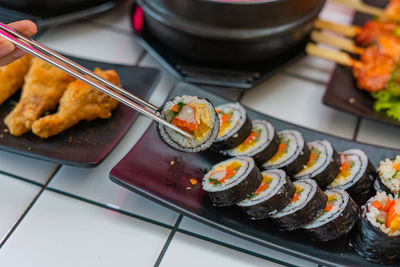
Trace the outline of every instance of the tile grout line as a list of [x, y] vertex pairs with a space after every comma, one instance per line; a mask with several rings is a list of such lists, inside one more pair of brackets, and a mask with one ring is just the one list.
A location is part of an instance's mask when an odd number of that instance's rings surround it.
[[356, 125], [352, 139], [354, 141], [356, 141], [359, 131], [361, 123], [362, 118], [359, 115], [357, 118]]
[[[45, 185], [39, 182], [34, 181], [27, 178], [10, 173], [6, 172], [7, 171], [0, 170], [0, 174], [1, 174], [8, 177], [16, 179], [22, 181], [38, 186], [42, 187]], [[62, 165], [58, 165], [57, 168], [60, 166]]]
[[44, 188], [49, 191], [75, 199], [90, 204], [94, 205], [98, 207], [113, 211], [139, 220], [149, 223], [162, 227], [169, 229], [173, 229], [173, 226], [151, 219], [147, 218], [143, 216], [139, 215], [110, 206], [109, 205], [94, 201], [80, 196], [53, 188], [49, 187]]
[[182, 229], [181, 229], [177, 229], [177, 232], [191, 236], [202, 240], [216, 244], [221, 246], [241, 252], [258, 258], [276, 263], [282, 265], [289, 267], [298, 267], [298, 266], [270, 257], [239, 247], [218, 240], [202, 235], [186, 230]]
[[25, 210], [18, 220], [10, 230], [1, 242], [0, 245], [0, 249], [1, 249], [14, 232], [23, 220], [27, 215], [34, 205], [44, 191], [47, 186], [56, 174], [61, 167], [61, 165], [59, 165], [53, 172], [50, 176], [49, 178], [43, 186], [42, 184], [42, 187], [39, 192], [31, 202], [27, 208]]
[[180, 214], [175, 224], [162, 249], [154, 265], [154, 267], [158, 267], [163, 259], [165, 254], [175, 235], [181, 222], [183, 218], [183, 216], [184, 215]]

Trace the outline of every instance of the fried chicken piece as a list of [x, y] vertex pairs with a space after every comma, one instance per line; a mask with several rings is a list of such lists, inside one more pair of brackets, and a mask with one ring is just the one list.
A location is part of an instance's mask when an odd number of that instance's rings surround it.
[[384, 13], [386, 18], [397, 21], [400, 20], [400, 0], [391, 0], [389, 4], [386, 6], [385, 11]]
[[384, 21], [367, 21], [361, 31], [358, 35], [357, 40], [357, 44], [362, 46], [365, 47], [372, 44], [375, 44], [380, 36], [394, 36], [395, 31], [397, 27], [397, 26], [396, 22]]
[[[76, 80], [69, 84], [67, 89], [61, 99], [57, 113], [43, 117], [33, 123], [32, 130], [35, 135], [45, 138], [55, 135], [83, 120], [89, 121], [99, 118], [105, 119], [110, 117], [112, 115], [111, 111], [117, 107], [118, 101], [79, 80]], [[114, 70], [109, 70], [103, 71], [96, 67], [95, 73], [117, 85], [120, 85], [120, 80], [117, 74]]]
[[21, 88], [24, 82], [24, 78], [29, 69], [32, 60], [32, 56], [30, 54], [26, 54], [26, 55], [15, 61], [14, 62], [0, 68], [0, 105]]
[[23, 134], [31, 129], [32, 123], [38, 119], [44, 112], [55, 109], [68, 84], [73, 81], [73, 77], [62, 71], [37, 58], [33, 58], [31, 67], [25, 78], [25, 83], [23, 87], [21, 97], [18, 103], [11, 113], [3, 120], [9, 129], [11, 134], [18, 136]]
[[361, 55], [360, 60], [363, 66], [353, 68], [353, 74], [357, 81], [357, 86], [361, 89], [366, 90], [370, 92], [375, 92], [384, 89], [388, 82], [390, 78], [392, 72], [396, 64], [396, 59], [388, 54], [384, 54], [377, 46], [371, 46], [366, 48], [364, 53]]

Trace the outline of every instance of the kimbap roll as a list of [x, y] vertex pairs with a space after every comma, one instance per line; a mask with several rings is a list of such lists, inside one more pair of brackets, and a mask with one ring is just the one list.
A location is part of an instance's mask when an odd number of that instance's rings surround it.
[[251, 157], [238, 157], [229, 159], [217, 164], [203, 177], [202, 186], [203, 190], [207, 192], [213, 204], [214, 205], [220, 207], [233, 205], [249, 197], [260, 185], [263, 178], [260, 171]]
[[361, 207], [361, 217], [357, 224], [357, 227], [351, 241], [353, 247], [362, 257], [370, 261], [382, 264], [396, 264], [400, 259], [399, 247], [400, 249], [400, 199], [393, 199], [392, 195], [385, 192], [378, 192], [375, 196], [370, 199], [365, 205]]
[[273, 156], [277, 152], [279, 145], [279, 139], [276, 132], [274, 127], [269, 122], [262, 120], [252, 120], [252, 130], [250, 134], [243, 143], [236, 147], [232, 149], [224, 151], [223, 153], [233, 157], [238, 156], [246, 156], [253, 157], [257, 165], [260, 165]]
[[305, 142], [301, 133], [297, 131], [293, 130], [285, 130], [278, 133], [280, 141], [279, 147], [277, 153], [270, 159], [262, 165], [262, 168], [267, 169], [282, 169], [289, 175], [294, 175], [301, 171], [304, 165], [306, 165], [309, 159], [309, 151], [308, 147]]
[[388, 159], [381, 161], [378, 169], [377, 186], [376, 186], [379, 191], [383, 191], [394, 194], [396, 196], [400, 196], [400, 154], [394, 160]]
[[340, 170], [340, 160], [339, 156], [333, 148], [331, 144], [326, 140], [319, 140], [308, 143], [310, 154], [309, 159], [307, 163], [300, 172], [294, 175], [294, 178], [298, 179], [311, 178], [316, 180], [320, 187], [324, 188], [328, 185], [335, 179], [338, 174]]
[[270, 216], [274, 222], [280, 229], [289, 231], [298, 229], [309, 223], [317, 217], [322, 212], [326, 205], [327, 201], [327, 196], [319, 187], [315, 180], [311, 179], [302, 179], [294, 182], [296, 189], [295, 193], [289, 204], [282, 210]]
[[363, 205], [374, 193], [373, 186], [373, 182], [375, 170], [374, 166], [370, 163], [366, 154], [362, 151], [358, 149], [351, 149], [340, 153], [340, 159], [341, 163], [340, 172], [332, 183], [327, 186], [328, 189], [336, 188], [339, 189], [346, 190], [354, 200], [359, 206]]
[[281, 210], [288, 205], [295, 192], [295, 187], [287, 175], [283, 170], [275, 169], [277, 170], [270, 170], [262, 172], [263, 179], [260, 186], [250, 196], [250, 197], [236, 204], [243, 209], [252, 220], [267, 218], [271, 214]]
[[210, 147], [215, 139], [217, 138], [219, 130], [219, 118], [212, 104], [206, 99], [199, 98], [195, 96], [185, 96], [178, 96], [166, 103], [162, 108], [160, 112], [161, 117], [194, 136], [193, 140], [184, 136], [169, 128], [161, 124], [158, 125], [158, 132], [161, 138], [166, 144], [175, 149], [186, 152], [197, 152], [202, 151]]
[[220, 121], [220, 127], [218, 136], [213, 145], [213, 148], [218, 151], [230, 149], [235, 147], [239, 145], [246, 140], [246, 138], [250, 135], [252, 128], [252, 123], [246, 113], [245, 109], [238, 103], [228, 103], [223, 105], [216, 107], [216, 111], [218, 114]]
[[358, 207], [347, 192], [339, 189], [333, 189], [324, 191], [328, 198], [327, 203], [324, 209], [317, 218], [305, 226], [303, 228], [310, 239], [317, 242], [334, 240], [348, 233], [354, 226], [358, 218]]

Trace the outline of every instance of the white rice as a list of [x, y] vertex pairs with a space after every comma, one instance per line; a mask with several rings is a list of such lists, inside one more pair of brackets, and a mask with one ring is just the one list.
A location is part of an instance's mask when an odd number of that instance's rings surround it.
[[381, 161], [378, 170], [381, 181], [384, 185], [390, 189], [393, 193], [398, 194], [400, 189], [400, 172], [395, 173], [397, 172], [396, 171], [393, 167], [394, 164], [399, 164], [400, 162], [400, 155], [397, 155], [395, 159], [393, 161], [389, 159], [384, 160], [386, 161]]
[[[210, 192], [216, 192], [225, 190], [235, 186], [244, 180], [254, 168], [255, 164], [254, 160], [250, 157], [237, 157], [230, 159], [226, 160], [217, 164], [203, 177], [202, 184], [203, 190]], [[227, 179], [224, 183], [220, 184], [211, 184], [209, 180], [210, 177], [216, 169], [220, 166], [227, 166], [235, 161], [238, 161], [242, 165], [238, 171], [231, 178]]]
[[381, 211], [380, 211], [373, 206], [372, 207], [372, 203], [376, 200], [377, 200], [382, 203], [386, 203], [387, 198], [389, 198], [392, 202], [393, 198], [391, 194], [386, 194], [386, 192], [382, 191], [383, 192], [378, 192], [375, 196], [368, 200], [366, 204], [367, 208], [367, 212], [366, 215], [368, 220], [371, 224], [390, 236], [396, 236], [400, 235], [400, 231], [395, 231], [392, 233], [390, 233], [390, 228], [387, 228], [385, 224], [381, 224], [377, 222], [377, 218], [381, 213]]
[[182, 150], [182, 148], [185, 148], [185, 151], [192, 152], [196, 152], [204, 150], [211, 146], [212, 142], [214, 141], [218, 134], [219, 130], [219, 124], [217, 128], [214, 123], [220, 123], [217, 115], [211, 103], [205, 99], [198, 98], [197, 96], [192, 96], [184, 95], [175, 97], [172, 101], [168, 101], [164, 106], [161, 112], [161, 116], [164, 117], [167, 111], [171, 110], [174, 105], [180, 102], [187, 104], [192, 102], [205, 104], [206, 108], [209, 112], [210, 118], [209, 125], [210, 129], [202, 138], [198, 140], [194, 140], [190, 139], [163, 125], [159, 123], [158, 126], [160, 134], [166, 143], [178, 150]]
[[252, 206], [267, 200], [276, 194], [282, 187], [286, 182], [286, 173], [283, 171], [278, 169], [276, 170], [263, 171], [262, 173], [263, 177], [265, 175], [273, 179], [270, 184], [268, 188], [264, 191], [263, 191], [258, 195], [250, 199], [250, 198], [243, 200], [236, 205], [245, 207], [248, 206]]
[[293, 178], [300, 179], [309, 178], [314, 177], [323, 172], [330, 163], [332, 160], [333, 152], [334, 152], [333, 148], [330, 143], [326, 140], [317, 140], [319, 141], [315, 141], [308, 143], [308, 148], [309, 146], [310, 151], [314, 148], [318, 149], [320, 152], [319, 156], [316, 163], [310, 168], [305, 168], [297, 174], [293, 176], [295, 177]]
[[349, 188], [359, 181], [361, 177], [365, 174], [368, 166], [368, 158], [366, 154], [362, 151], [358, 149], [351, 149], [340, 153], [341, 163], [345, 160], [354, 162], [354, 166], [349, 170], [351, 174], [347, 177], [344, 177], [339, 174], [331, 184], [326, 187], [328, 188], [337, 188], [345, 190]]
[[238, 103], [226, 103], [215, 108], [218, 110], [220, 110], [225, 113], [233, 112], [233, 116], [231, 118], [231, 123], [224, 131], [216, 140], [216, 141], [220, 141], [225, 140], [229, 138], [238, 132], [239, 130], [244, 124], [246, 120], [246, 112], [244, 108]]
[[228, 150], [224, 153], [228, 154], [230, 156], [250, 156], [250, 157], [255, 155], [266, 148], [270, 143], [274, 136], [275, 132], [275, 128], [269, 122], [262, 120], [252, 120], [253, 130], [261, 130], [261, 133], [258, 142], [251, 147], [245, 151], [242, 152], [238, 150], [238, 147]]
[[280, 168], [289, 164], [295, 160], [302, 152], [303, 149], [305, 144], [304, 145], [304, 140], [300, 132], [293, 130], [285, 130], [278, 133], [279, 138], [282, 140], [282, 139], [289, 140], [288, 149], [287, 153], [285, 153], [282, 157], [277, 159], [278, 160], [272, 161], [271, 159], [262, 165], [263, 168]]
[[329, 200], [329, 197], [333, 196], [337, 199], [333, 203], [331, 210], [326, 212], [322, 212], [319, 217], [318, 217], [310, 223], [302, 228], [309, 229], [311, 229], [319, 227], [337, 218], [345, 208], [347, 205], [349, 200], [349, 196], [348, 193], [343, 190], [335, 189], [331, 189], [333, 190], [326, 190], [325, 193]]
[[303, 191], [299, 193], [298, 194], [299, 197], [297, 201], [293, 202], [291, 202], [282, 210], [275, 214], [270, 217], [274, 218], [278, 218], [283, 217], [289, 214], [295, 213], [298, 210], [302, 209], [312, 198], [316, 193], [317, 189], [317, 184], [315, 180], [309, 179], [304, 179], [296, 181], [292, 184], [299, 186], [303, 188]]

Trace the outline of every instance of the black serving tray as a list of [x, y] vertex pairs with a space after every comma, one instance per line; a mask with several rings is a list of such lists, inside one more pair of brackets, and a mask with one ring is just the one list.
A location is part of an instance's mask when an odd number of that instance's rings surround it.
[[[159, 61], [161, 65], [165, 68], [174, 76], [178, 79], [195, 84], [216, 87], [221, 90], [225, 89], [243, 91], [252, 88], [290, 64], [301, 58], [305, 55], [305, 46], [309, 40], [306, 40], [302, 43], [283, 55], [277, 58], [248, 65], [224, 66], [219, 66], [215, 64], [210, 64], [199, 62], [184, 57], [167, 48], [153, 37], [151, 33], [146, 31], [146, 21], [143, 21], [142, 31], [135, 33], [136, 37], [141, 45], [154, 57]], [[135, 3], [132, 10], [132, 22], [134, 21], [134, 17], [139, 6]]]
[[[348, 238], [344, 237], [334, 241], [323, 243], [312, 243], [301, 231], [281, 232], [270, 222], [266, 220], [260, 221], [250, 221], [238, 207], [216, 208], [210, 202], [207, 195], [201, 188], [201, 180], [205, 172], [225, 157], [209, 151], [198, 153], [185, 153], [174, 150], [164, 144], [158, 136], [154, 122], [139, 141], [125, 157], [111, 170], [110, 179], [116, 183], [156, 202], [194, 219], [224, 231], [268, 247], [320, 264], [328, 266], [381, 266], [367, 261], [356, 253], [348, 244]], [[289, 129], [299, 130], [307, 142], [319, 139], [325, 139], [332, 143], [337, 151], [341, 151], [352, 148], [358, 148], [367, 153], [372, 163], [377, 166], [381, 160], [400, 154], [399, 150], [364, 144], [322, 133], [296, 125], [259, 113], [247, 108], [247, 112], [251, 119], [264, 119], [272, 123], [278, 131]], [[228, 102], [228, 100], [189, 84], [180, 82], [173, 90], [169, 97], [187, 94], [208, 98], [215, 106]], [[198, 180], [198, 184], [192, 185], [189, 181], [190, 177]]]
[[[323, 103], [334, 108], [350, 113], [369, 119], [397, 126], [400, 126], [400, 122], [397, 121], [389, 117], [383, 112], [378, 112], [373, 109], [374, 101], [373, 97], [366, 91], [358, 89], [357, 85], [352, 73], [352, 69], [348, 67], [337, 65], [334, 70], [323, 97]], [[374, 19], [373, 17], [365, 14], [357, 12], [355, 16], [352, 24], [356, 25], [363, 26], [366, 21]], [[383, 7], [388, 1], [374, 0], [367, 0], [368, 4]]]
[[[29, 132], [19, 137], [13, 136], [9, 133], [4, 123], [4, 118], [12, 109], [11, 102], [18, 101], [19, 97], [19, 92], [0, 106], [0, 149], [31, 157], [45, 160], [61, 164], [83, 167], [93, 167], [99, 164], [112, 150], [118, 143], [130, 127], [139, 113], [122, 104], [118, 105], [117, 109], [113, 111], [112, 117], [108, 119], [99, 119], [88, 122], [83, 121], [55, 136], [46, 139], [42, 139]], [[103, 69], [113, 69], [118, 73], [123, 87], [140, 98], [148, 99], [160, 77], [160, 72], [155, 69], [130, 66], [98, 62], [72, 57], [67, 57], [89, 69], [93, 69], [96, 67]]]
[[79, 19], [102, 13], [116, 7], [127, 0], [105, 0], [103, 1], [98, 1], [91, 5], [81, 6], [72, 6], [68, 9], [60, 9], [56, 10], [48, 9], [29, 8], [25, 9], [19, 8], [13, 8], [6, 5], [0, 3], [0, 15], [2, 23], [7, 23], [19, 20], [28, 19], [34, 21], [39, 27], [48, 26], [53, 26], [57, 24], [65, 23], [73, 21]]

